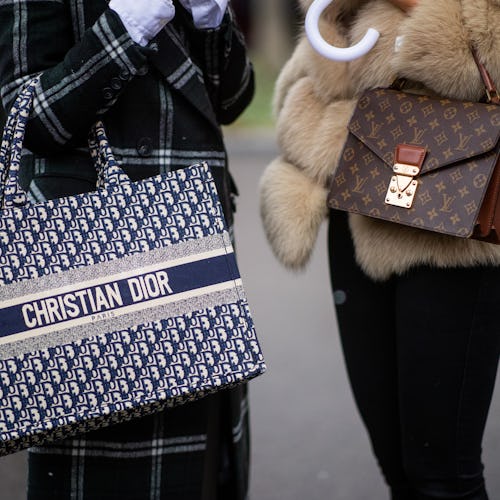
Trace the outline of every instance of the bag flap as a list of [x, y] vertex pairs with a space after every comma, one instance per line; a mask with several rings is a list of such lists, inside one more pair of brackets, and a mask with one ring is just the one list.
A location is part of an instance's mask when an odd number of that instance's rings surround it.
[[428, 151], [420, 173], [430, 172], [492, 151], [498, 145], [500, 134], [500, 107], [490, 104], [454, 101], [407, 93], [391, 89], [380, 88], [365, 92], [359, 99], [354, 113], [348, 126], [350, 132], [361, 141], [388, 166], [392, 169], [396, 145], [403, 143], [423, 147]]

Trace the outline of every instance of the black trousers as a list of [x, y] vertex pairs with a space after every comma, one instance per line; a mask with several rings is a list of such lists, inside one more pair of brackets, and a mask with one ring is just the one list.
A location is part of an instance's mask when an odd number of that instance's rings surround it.
[[373, 449], [391, 491], [393, 500], [420, 500], [443, 499], [484, 500], [488, 498], [484, 482], [481, 455], [481, 444], [495, 382], [500, 352], [500, 267], [439, 269], [421, 266], [385, 282], [375, 282], [366, 276], [357, 265], [345, 213], [331, 212], [329, 237], [330, 271], [342, 344], [349, 377], [356, 402], [370, 437]]

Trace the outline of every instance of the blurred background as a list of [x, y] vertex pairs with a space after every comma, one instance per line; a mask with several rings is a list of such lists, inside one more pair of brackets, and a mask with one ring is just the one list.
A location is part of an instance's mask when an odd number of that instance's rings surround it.
[[303, 21], [298, 0], [233, 0], [231, 1], [245, 35], [256, 71], [257, 85], [256, 95], [251, 106], [235, 125], [249, 127], [272, 127], [272, 121], [270, 103], [275, 80], [281, 68], [292, 53], [298, 35], [302, 29]]
[[[250, 500], [388, 500], [388, 495], [371, 452], [369, 442], [352, 399], [339, 344], [334, 310], [328, 279], [326, 245], [326, 226], [322, 228], [313, 257], [307, 269], [299, 274], [283, 270], [270, 252], [260, 224], [258, 202], [258, 184], [264, 168], [278, 154], [270, 105], [275, 80], [281, 67], [291, 54], [302, 20], [295, 0], [232, 0], [248, 41], [256, 73], [257, 91], [253, 103], [237, 122], [225, 130], [232, 172], [240, 191], [235, 227], [239, 265], [268, 366], [268, 373], [250, 383], [252, 439], [252, 468]], [[485, 437], [484, 456], [491, 500], [500, 500], [500, 379], [493, 401]], [[23, 500], [25, 495], [26, 452], [0, 459], [0, 500]]]

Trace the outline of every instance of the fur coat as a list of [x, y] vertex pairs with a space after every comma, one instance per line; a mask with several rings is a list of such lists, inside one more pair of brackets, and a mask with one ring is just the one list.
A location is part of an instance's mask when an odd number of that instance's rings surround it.
[[[422, 0], [410, 13], [405, 13], [386, 0], [334, 0], [322, 16], [319, 29], [327, 41], [339, 47], [351, 45], [361, 39], [369, 27], [375, 28], [381, 35], [375, 47], [366, 55], [352, 62], [334, 62], [326, 59], [314, 51], [305, 35], [301, 36], [293, 54], [282, 70], [275, 88], [274, 107], [277, 123], [277, 134], [281, 155], [267, 167], [261, 179], [260, 190], [261, 214], [266, 234], [276, 256], [287, 268], [300, 269], [307, 263], [317, 238], [318, 229], [328, 213], [326, 201], [328, 183], [335, 169], [347, 135], [347, 128], [357, 97], [365, 89], [390, 85], [397, 76], [418, 83], [424, 93], [445, 96], [453, 99], [478, 101], [484, 94], [484, 87], [469, 48], [472, 42], [495, 82], [500, 88], [500, 0]], [[412, 266], [426, 264], [441, 267], [471, 266], [485, 264], [500, 265], [500, 245], [456, 238], [349, 213], [351, 233], [355, 244], [357, 262], [372, 279], [384, 280], [395, 274], [403, 273]], [[300, 0], [305, 12], [313, 0]], [[400, 42], [396, 52], [395, 44], [397, 37]]]

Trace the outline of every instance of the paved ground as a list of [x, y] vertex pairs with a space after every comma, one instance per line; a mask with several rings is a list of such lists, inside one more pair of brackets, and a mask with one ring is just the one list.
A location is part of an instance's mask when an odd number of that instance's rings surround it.
[[[236, 230], [240, 266], [269, 368], [269, 373], [251, 383], [251, 407], [253, 438], [252, 500], [387, 500], [387, 494], [369, 450], [369, 444], [351, 399], [336, 333], [336, 326], [327, 275], [325, 233], [324, 228], [310, 266], [305, 273], [292, 274], [279, 267], [268, 249], [258, 217], [257, 185], [262, 170], [276, 153], [271, 133], [248, 136], [232, 132], [229, 140], [232, 168], [241, 192]], [[500, 384], [499, 380], [486, 433], [484, 454], [491, 500], [500, 500]], [[0, 500], [20, 500], [25, 498], [25, 453], [20, 453], [11, 457], [0, 459]]]

